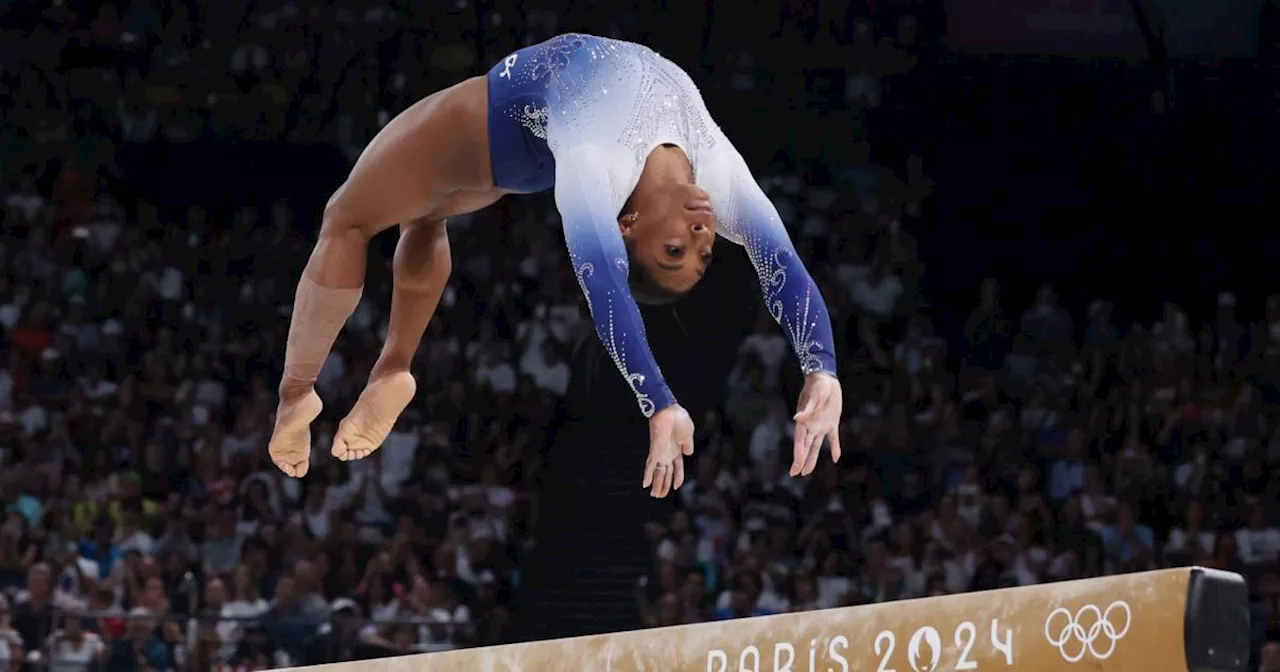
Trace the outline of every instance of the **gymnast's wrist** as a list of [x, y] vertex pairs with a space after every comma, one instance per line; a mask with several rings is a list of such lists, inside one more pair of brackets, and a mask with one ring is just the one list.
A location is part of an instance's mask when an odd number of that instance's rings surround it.
[[822, 353], [810, 358], [802, 360], [801, 365], [802, 372], [806, 378], [819, 374], [824, 374], [838, 379], [837, 367], [835, 357], [827, 353]]
[[825, 369], [817, 369], [806, 374], [806, 380], [822, 376], [830, 377], [838, 381], [839, 380], [837, 375], [834, 371]]
[[677, 406], [678, 402], [671, 390], [664, 385], [661, 390], [654, 394], [652, 398], [648, 399], [641, 398], [641, 409], [646, 418], [651, 418], [658, 413], [673, 406]]

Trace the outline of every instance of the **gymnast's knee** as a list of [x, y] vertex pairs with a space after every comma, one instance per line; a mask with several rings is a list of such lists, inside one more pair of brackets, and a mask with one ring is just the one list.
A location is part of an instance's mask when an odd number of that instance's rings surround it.
[[326, 204], [324, 211], [319, 235], [321, 239], [352, 241], [359, 240], [365, 244], [381, 230], [366, 218], [359, 217], [359, 208], [354, 208], [342, 194], [341, 189]]

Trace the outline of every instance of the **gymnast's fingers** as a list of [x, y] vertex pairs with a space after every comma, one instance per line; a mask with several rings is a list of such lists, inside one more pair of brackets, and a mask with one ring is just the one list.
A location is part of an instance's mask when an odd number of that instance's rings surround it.
[[673, 490], [679, 490], [683, 484], [685, 479], [685, 473], [682, 457], [677, 457], [673, 463], [674, 471], [674, 475]]
[[653, 498], [660, 498], [664, 496], [668, 481], [670, 471], [667, 464], [659, 462], [655, 467], [655, 474], [653, 484], [650, 493]]
[[793, 451], [793, 462], [789, 471], [789, 475], [794, 476], [798, 475], [807, 456], [806, 449], [808, 442], [808, 430], [806, 425], [801, 423], [795, 426], [795, 431]]
[[835, 428], [828, 435], [830, 442], [832, 463], [838, 463], [841, 457], [840, 436], [840, 427], [838, 423]]
[[806, 454], [806, 460], [802, 471], [802, 475], [808, 475], [812, 473], [816, 466], [819, 457], [821, 453], [822, 444], [825, 437], [824, 433], [817, 431], [810, 431], [809, 443]]
[[642, 484], [642, 488], [648, 489], [652, 484], [655, 476], [656, 464], [652, 458], [646, 460], [644, 474]]

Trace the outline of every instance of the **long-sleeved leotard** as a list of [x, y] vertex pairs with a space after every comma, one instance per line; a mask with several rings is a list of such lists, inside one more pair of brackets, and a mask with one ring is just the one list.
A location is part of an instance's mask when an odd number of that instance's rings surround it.
[[682, 69], [641, 45], [582, 35], [565, 35], [511, 54], [490, 71], [490, 143], [496, 181], [499, 187], [533, 191], [553, 184], [573, 267], [586, 297], [599, 337], [636, 396], [645, 417], [677, 403], [647, 345], [642, 318], [627, 284], [629, 261], [617, 223], [619, 211], [636, 186], [650, 152], [663, 144], [678, 145], [690, 159], [697, 184], [709, 193], [720, 235], [745, 248], [756, 270], [767, 309], [788, 334], [804, 373], [836, 373], [830, 318], [817, 287], [797, 255], [778, 214], [741, 157], [709, 115], [695, 85]]

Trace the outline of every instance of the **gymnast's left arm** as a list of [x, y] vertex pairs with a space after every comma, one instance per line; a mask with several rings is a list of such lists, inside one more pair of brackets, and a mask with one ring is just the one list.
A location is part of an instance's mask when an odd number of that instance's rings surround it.
[[725, 154], [728, 165], [728, 202], [716, 208], [723, 213], [720, 224], [726, 237], [743, 245], [757, 273], [767, 310], [789, 336], [805, 379], [805, 385], [797, 405], [794, 453], [790, 475], [808, 475], [815, 468], [824, 438], [830, 440], [832, 461], [840, 457], [839, 432], [843, 395], [837, 375], [833, 333], [829, 313], [819, 289], [799, 257], [776, 209], [754, 178], [745, 162], [735, 149]]
[[600, 340], [636, 397], [641, 413], [649, 420], [650, 451], [642, 483], [656, 497], [665, 497], [673, 487], [678, 489], [684, 480], [683, 456], [693, 453], [693, 422], [667, 385], [648, 345], [642, 318], [628, 285], [629, 259], [616, 219], [618, 204], [611, 202], [615, 195], [609, 176], [607, 152], [593, 145], [582, 144], [561, 150], [557, 155], [555, 196], [575, 274], [585, 295]]

